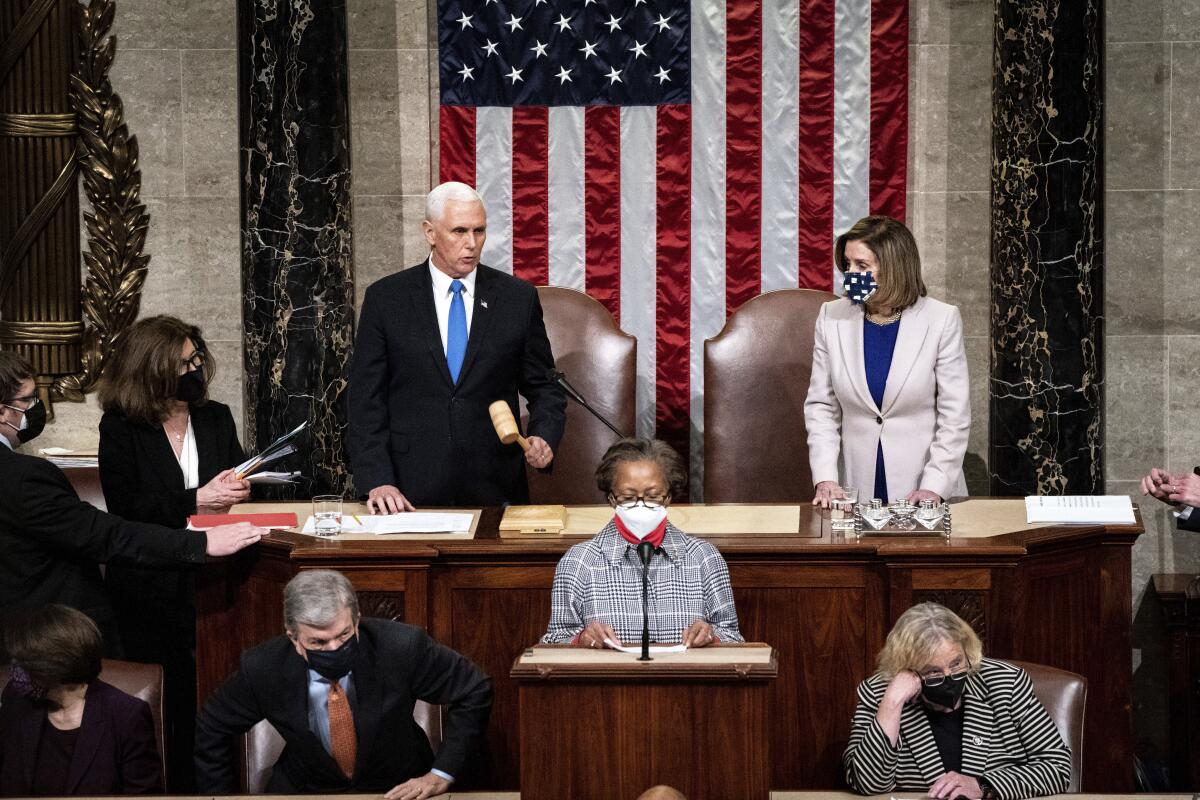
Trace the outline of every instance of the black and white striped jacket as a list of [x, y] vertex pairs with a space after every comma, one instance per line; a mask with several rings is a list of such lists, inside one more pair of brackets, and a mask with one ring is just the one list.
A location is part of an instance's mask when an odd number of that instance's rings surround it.
[[[962, 774], [987, 780], [1002, 800], [1013, 800], [1066, 792], [1070, 779], [1071, 753], [1049, 715], [1033, 693], [1028, 673], [1003, 661], [984, 659], [979, 670], [968, 677], [964, 693], [965, 710], [962, 749]], [[893, 747], [875, 717], [888, 684], [877, 674], [860, 684], [850, 739], [843, 758], [847, 782], [854, 791], [868, 795], [902, 791], [926, 791], [945, 771], [926, 714], [918, 701], [903, 708], [897, 746]]]

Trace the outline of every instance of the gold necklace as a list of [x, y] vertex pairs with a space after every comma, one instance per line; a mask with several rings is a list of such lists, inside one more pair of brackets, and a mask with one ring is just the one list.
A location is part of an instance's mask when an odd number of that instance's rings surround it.
[[881, 325], [888, 325], [894, 323], [900, 319], [901, 315], [901, 311], [897, 311], [887, 317], [881, 317], [873, 313], [867, 313], [867, 319], [874, 324]]
[[178, 443], [182, 443], [186, 432], [190, 415], [185, 418], [184, 424], [179, 432], [174, 431], [171, 427], [167, 425], [164, 419], [163, 428]]

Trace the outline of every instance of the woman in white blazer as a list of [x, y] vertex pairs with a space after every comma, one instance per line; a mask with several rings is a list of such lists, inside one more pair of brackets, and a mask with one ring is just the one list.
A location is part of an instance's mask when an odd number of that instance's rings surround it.
[[967, 493], [962, 468], [970, 427], [969, 385], [960, 314], [956, 307], [927, 297], [916, 242], [904, 224], [884, 215], [863, 218], [836, 240], [835, 259], [844, 274], [846, 297], [824, 304], [817, 318], [811, 377], [805, 408], [810, 463], [815, 489], [814, 505], [828, 506], [841, 484], [859, 488], [860, 502], [881, 495], [883, 501], [932, 499], [938, 501]]

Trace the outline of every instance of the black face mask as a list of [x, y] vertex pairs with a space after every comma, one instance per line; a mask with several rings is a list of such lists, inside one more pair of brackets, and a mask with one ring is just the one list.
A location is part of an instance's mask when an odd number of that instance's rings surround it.
[[305, 649], [309, 667], [325, 678], [331, 681], [339, 680], [353, 669], [358, 657], [358, 644], [357, 635], [353, 635], [338, 648], [333, 651]]
[[7, 404], [6, 407], [19, 411], [23, 414], [24, 422], [22, 426], [16, 429], [18, 441], [22, 444], [32, 440], [41, 434], [44, 430], [47, 418], [47, 411], [45, 405], [39, 402], [29, 409], [21, 409]]
[[176, 399], [190, 404], [198, 401], [204, 397], [206, 385], [202, 370], [194, 370], [185, 373], [178, 378], [176, 393]]
[[965, 677], [961, 680], [954, 680], [947, 678], [939, 685], [934, 687], [922, 686], [922, 696], [929, 702], [950, 709], [954, 709], [964, 693], [967, 681]]

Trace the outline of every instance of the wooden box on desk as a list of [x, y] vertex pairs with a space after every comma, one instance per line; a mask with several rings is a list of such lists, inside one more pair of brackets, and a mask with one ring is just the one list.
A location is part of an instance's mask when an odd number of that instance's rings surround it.
[[520, 729], [520, 784], [522, 800], [609, 800], [635, 797], [654, 784], [670, 784], [691, 800], [768, 800], [770, 782], [768, 689], [778, 672], [774, 649], [764, 644], [729, 645], [655, 656], [651, 662], [639, 662], [636, 656], [609, 650], [597, 651], [560, 646], [537, 646], [518, 656], [509, 675], [518, 685]]

